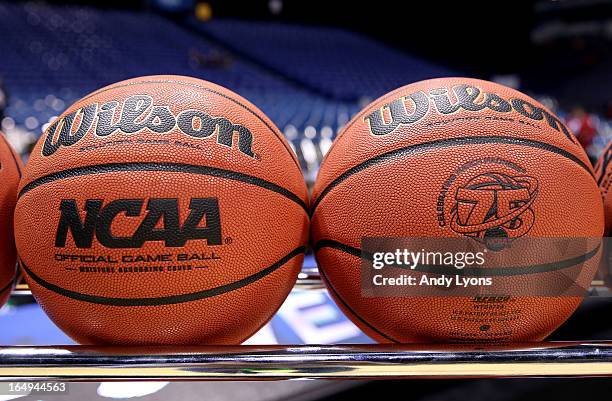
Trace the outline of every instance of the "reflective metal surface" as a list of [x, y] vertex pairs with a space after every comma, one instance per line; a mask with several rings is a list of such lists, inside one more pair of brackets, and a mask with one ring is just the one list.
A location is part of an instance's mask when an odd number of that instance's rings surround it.
[[[340, 346], [242, 346], [220, 347], [102, 347], [80, 346], [43, 347], [0, 347], [0, 381], [23, 380], [103, 381], [114, 380], [250, 380], [428, 378], [533, 377], [565, 377], [612, 376], [612, 342], [556, 342], [523, 344], [508, 346], [432, 345], [362, 345]], [[295, 289], [314, 290], [325, 288], [316, 269], [301, 272]], [[610, 296], [610, 291], [601, 280], [591, 288], [591, 296]], [[12, 295], [31, 295], [27, 285], [20, 284]]]
[[20, 283], [22, 284], [17, 284], [11, 294], [11, 296], [27, 296], [31, 295], [31, 292], [28, 285], [24, 283]]
[[321, 278], [319, 272], [317, 268], [312, 268], [308, 269], [304, 269], [299, 273], [297, 281], [294, 289], [303, 290], [324, 289], [325, 285], [322, 283]]
[[462, 346], [422, 345], [400, 346], [379, 345], [365, 346], [249, 346], [176, 348], [162, 347], [95, 347], [77, 346], [55, 347], [0, 347], [0, 381], [53, 379], [71, 381], [134, 380], [244, 380], [314, 378], [325, 379], [407, 378], [513, 377], [612, 376], [612, 342], [584, 343], [559, 342], [525, 344], [510, 346]]

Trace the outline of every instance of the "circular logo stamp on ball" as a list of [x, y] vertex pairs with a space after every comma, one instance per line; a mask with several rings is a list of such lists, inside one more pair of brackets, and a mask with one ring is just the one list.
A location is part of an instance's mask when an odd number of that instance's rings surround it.
[[468, 162], [459, 167], [444, 183], [438, 196], [437, 209], [439, 226], [450, 228], [453, 232], [467, 236], [484, 243], [491, 249], [503, 249], [508, 241], [525, 235], [535, 223], [535, 214], [532, 207], [538, 193], [538, 180], [526, 174], [526, 170], [515, 163], [500, 158], [488, 158]]

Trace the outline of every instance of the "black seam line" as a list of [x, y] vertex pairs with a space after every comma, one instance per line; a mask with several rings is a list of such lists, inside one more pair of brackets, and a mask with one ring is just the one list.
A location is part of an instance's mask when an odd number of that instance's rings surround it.
[[94, 165], [65, 170], [49, 174], [36, 179], [30, 182], [23, 187], [19, 194], [19, 198], [34, 188], [59, 180], [81, 176], [119, 172], [149, 171], [170, 172], [178, 172], [219, 177], [251, 184], [277, 193], [285, 197], [294, 202], [308, 212], [308, 208], [306, 204], [300, 197], [288, 190], [278, 185], [260, 178], [233, 171], [206, 166], [175, 163], [158, 163], [134, 162], [132, 163], [115, 163]]
[[605, 176], [605, 171], [602, 171], [602, 172], [597, 179], [597, 185], [600, 186], [601, 186], [601, 184]]
[[[336, 297], [349, 312], [356, 318], [365, 325], [371, 330], [376, 333], [390, 341], [396, 343], [401, 342], [389, 336], [373, 326], [356, 312], [343, 298], [337, 291], [328, 278], [323, 269], [319, 268], [319, 273], [325, 280], [328, 285], [327, 287], [336, 295]], [[318, 251], [318, 247], [314, 252]]]
[[299, 170], [302, 171], [294, 152], [283, 139], [284, 137], [259, 115], [244, 104], [239, 101], [220, 92], [196, 84], [168, 79], [169, 80], [141, 81], [122, 84], [100, 89], [84, 97], [76, 102], [80, 102], [98, 94], [114, 89], [131, 86], [147, 84], [166, 83], [177, 84], [196, 88], [213, 93], [233, 102], [249, 112], [267, 127], [281, 142], [284, 148], [288, 151], [289, 155]]
[[337, 241], [326, 239], [324, 239], [317, 242], [314, 247], [314, 251], [317, 252], [323, 248], [331, 248], [339, 250], [345, 253], [347, 253], [357, 257], [361, 257], [363, 252], [359, 249], [350, 246]]
[[[610, 162], [610, 160], [605, 161], [605, 158], [604, 158], [598, 170], [600, 173], [597, 178], [597, 183], [599, 187], [607, 175], [607, 169]], [[602, 153], [603, 154], [605, 154], [609, 147], [612, 146], [612, 142], [610, 142], [610, 143]]]
[[320, 194], [314, 202], [311, 209], [311, 215], [313, 215], [318, 205], [325, 196], [334, 188], [351, 176], [374, 165], [388, 160], [398, 156], [402, 156], [419, 153], [430, 150], [440, 148], [478, 144], [492, 144], [497, 143], [524, 146], [536, 148], [558, 154], [576, 163], [586, 171], [594, 178], [594, 174], [586, 163], [571, 153], [565, 150], [543, 142], [532, 140], [502, 136], [476, 136], [472, 137], [460, 137], [444, 139], [412, 145], [390, 151], [367, 160], [347, 170], [331, 182]]
[[[510, 276], [543, 273], [561, 270], [586, 262], [597, 254], [602, 244], [598, 244], [594, 249], [582, 255], [559, 261], [527, 266], [483, 268], [466, 267], [462, 269], [441, 265], [419, 265], [414, 269], [404, 266], [388, 266], [394, 268], [410, 270], [419, 272], [443, 274], [455, 274], [465, 276], [485, 277], [494, 276]], [[333, 240], [321, 240], [315, 246], [315, 251], [325, 248], [332, 248], [357, 257], [362, 257], [361, 250]], [[371, 260], [371, 255], [366, 254], [364, 257]]]
[[305, 246], [299, 246], [274, 264], [252, 275], [232, 283], [205, 290], [187, 294], [148, 298], [124, 298], [106, 297], [81, 293], [69, 290], [55, 285], [44, 280], [31, 271], [21, 259], [20, 263], [25, 272], [38, 284], [47, 289], [63, 296], [77, 300], [97, 304], [116, 306], [155, 306], [175, 304], [195, 301], [220, 295], [236, 290], [251, 284], [267, 276], [280, 268], [296, 256], [305, 253]]

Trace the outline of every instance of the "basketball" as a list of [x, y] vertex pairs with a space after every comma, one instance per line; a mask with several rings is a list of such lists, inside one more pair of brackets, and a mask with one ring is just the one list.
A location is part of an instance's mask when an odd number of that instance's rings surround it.
[[15, 234], [20, 264], [34, 296], [51, 319], [77, 342], [87, 344], [238, 344], [249, 337], [270, 319], [292, 289], [302, 263], [308, 232], [308, 194], [301, 171], [291, 148], [275, 126], [261, 111], [237, 94], [209, 82], [181, 76], [146, 76], [109, 85], [78, 100], [49, 126], [33, 150], [20, 184], [15, 215]]
[[[509, 242], [524, 238], [597, 238], [602, 236], [604, 229], [603, 207], [594, 173], [586, 154], [573, 135], [557, 117], [535, 100], [516, 90], [487, 81], [463, 78], [441, 78], [418, 82], [392, 91], [373, 102], [355, 116], [340, 133], [323, 161], [314, 186], [311, 213], [311, 238], [323, 279], [337, 304], [366, 334], [381, 342], [480, 342], [497, 343], [542, 340], [565, 321], [581, 302], [582, 296], [540, 296], [499, 294], [496, 287], [486, 289], [481, 298], [398, 296], [371, 297], [363, 295], [360, 278], [361, 240], [367, 237], [404, 237], [463, 238], [478, 246], [487, 239], [503, 238]], [[579, 283], [587, 288], [595, 272], [602, 248], [596, 247], [581, 259]], [[535, 283], [546, 288], [548, 276], [526, 266], [520, 267], [512, 283]], [[554, 253], [546, 262], [547, 266], [564, 265]], [[542, 255], [525, 255], [525, 262], [537, 257]]]
[[612, 141], [604, 149], [595, 166], [595, 171], [597, 182], [601, 191], [601, 193], [604, 205], [605, 223], [605, 235], [609, 236], [612, 225], [612, 199], [610, 196], [610, 190], [612, 183], [612, 166], [610, 162], [612, 161]]
[[6, 302], [10, 294], [15, 279], [16, 269], [16, 253], [14, 244], [13, 227], [13, 215], [16, 199], [17, 189], [21, 172], [21, 161], [19, 157], [13, 150], [6, 140], [4, 134], [0, 132], [0, 181], [2, 185], [0, 189], [0, 307]]

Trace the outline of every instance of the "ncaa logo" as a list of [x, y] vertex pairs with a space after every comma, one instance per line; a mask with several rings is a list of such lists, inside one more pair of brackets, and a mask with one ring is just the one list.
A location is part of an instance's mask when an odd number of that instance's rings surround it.
[[493, 245], [495, 239], [505, 241], [524, 236], [532, 227], [536, 218], [533, 208], [539, 189], [537, 179], [526, 174], [525, 169], [509, 161], [491, 158], [466, 163], [447, 179], [438, 197], [438, 222], [441, 227], [449, 227], [453, 232]]

